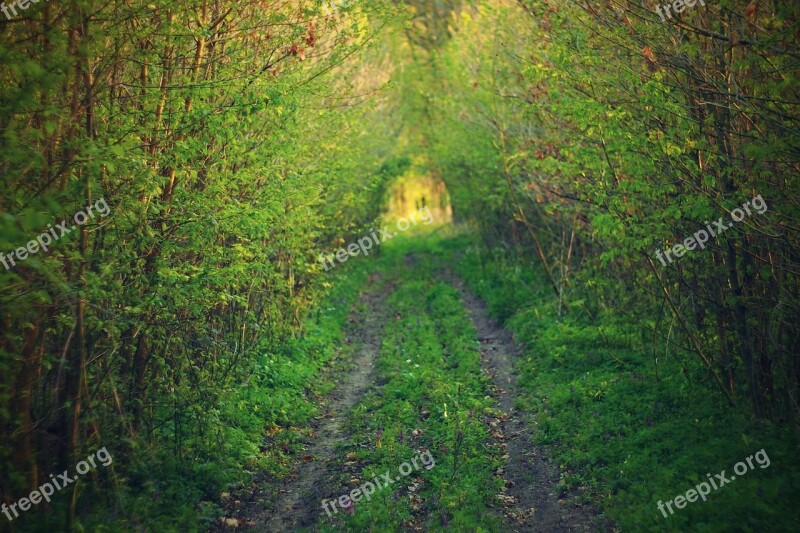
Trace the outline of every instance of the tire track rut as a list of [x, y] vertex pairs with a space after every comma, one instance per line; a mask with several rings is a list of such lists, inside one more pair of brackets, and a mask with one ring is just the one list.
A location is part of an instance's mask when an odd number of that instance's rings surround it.
[[518, 394], [517, 378], [513, 369], [514, 358], [522, 351], [508, 331], [489, 318], [484, 302], [469, 292], [459, 278], [448, 272], [444, 276], [461, 294], [463, 304], [468, 311], [477, 332], [481, 355], [485, 370], [493, 382], [494, 394], [499, 408], [504, 415], [499, 418], [500, 439], [509, 457], [502, 473], [507, 489], [500, 497], [507, 521], [514, 531], [540, 531], [550, 533], [585, 531], [609, 531], [614, 530], [596, 511], [585, 506], [578, 507], [568, 497], [560, 498], [558, 486], [560, 475], [559, 468], [547, 459], [541, 450], [530, 441], [530, 431], [520, 412], [514, 408], [514, 401]]
[[[381, 319], [385, 300], [392, 288], [379, 286], [378, 276], [374, 275], [369, 280], [374, 289], [359, 296], [366, 309], [365, 314], [356, 313], [349, 319], [348, 339], [358, 339], [360, 344], [352, 360], [353, 368], [343, 375], [331, 395], [331, 400], [324, 414], [312, 423], [314, 432], [303, 455], [309, 460], [299, 463], [291, 474], [279, 482], [269, 481], [257, 483], [258, 487], [248, 498], [241, 497], [242, 509], [237, 514], [240, 522], [257, 531], [282, 532], [313, 528], [322, 513], [321, 502], [324, 497], [327, 478], [331, 476], [336, 463], [336, 446], [346, 438], [346, 420], [349, 412], [374, 382], [374, 365], [380, 350]], [[215, 531], [234, 531], [235, 527], [222, 526]]]

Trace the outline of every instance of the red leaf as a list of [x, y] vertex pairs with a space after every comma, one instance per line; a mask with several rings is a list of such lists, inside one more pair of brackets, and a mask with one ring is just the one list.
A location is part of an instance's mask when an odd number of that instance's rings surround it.
[[749, 4], [745, 10], [745, 15], [751, 23], [754, 23], [757, 15], [757, 5], [755, 0]]

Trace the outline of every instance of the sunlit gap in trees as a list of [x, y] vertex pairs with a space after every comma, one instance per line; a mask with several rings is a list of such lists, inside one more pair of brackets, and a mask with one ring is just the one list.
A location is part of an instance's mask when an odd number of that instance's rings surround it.
[[426, 207], [430, 209], [433, 217], [437, 224], [451, 224], [453, 214], [448, 191], [446, 185], [442, 179], [431, 173], [420, 173], [412, 168], [405, 174], [397, 179], [389, 189], [389, 196], [387, 218], [392, 219], [407, 218], [410, 214]]

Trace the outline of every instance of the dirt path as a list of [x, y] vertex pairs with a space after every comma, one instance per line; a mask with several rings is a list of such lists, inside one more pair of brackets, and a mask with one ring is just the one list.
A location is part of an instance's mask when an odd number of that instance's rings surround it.
[[[367, 309], [365, 315], [351, 318], [348, 342], [360, 342], [347, 375], [343, 375], [332, 394], [331, 401], [322, 417], [314, 422], [314, 432], [304, 455], [305, 462], [300, 462], [293, 473], [279, 483], [263, 480], [256, 484], [261, 487], [246, 498], [240, 498], [242, 508], [238, 515], [239, 522], [257, 531], [284, 532], [313, 527], [322, 512], [321, 502], [325, 495], [326, 480], [336, 459], [336, 445], [346, 439], [345, 424], [347, 414], [374, 381], [373, 368], [380, 349], [381, 313], [386, 290], [378, 290], [360, 295]], [[233, 531], [233, 528], [222, 528], [217, 531]], [[374, 286], [376, 279], [372, 278], [369, 284]]]
[[[522, 416], [513, 406], [517, 393], [517, 380], [513, 370], [513, 362], [519, 351], [510, 333], [489, 318], [484, 303], [465, 289], [463, 283], [450, 273], [445, 271], [444, 278], [456, 287], [477, 331], [484, 370], [492, 378], [494, 394], [501, 415], [492, 422], [492, 439], [506, 449], [507, 462], [501, 474], [507, 488], [499, 498], [509, 529], [513, 531], [571, 532], [576, 531], [608, 531], [612, 529], [606, 521], [590, 508], [577, 506], [570, 497], [562, 497], [558, 488], [560, 476], [558, 467], [547, 460], [540, 449], [531, 443], [529, 430]], [[321, 502], [336, 483], [333, 479], [339, 470], [335, 447], [347, 438], [346, 419], [350, 411], [374, 382], [374, 365], [380, 351], [384, 299], [391, 288], [385, 288], [362, 294], [361, 300], [366, 310], [351, 317], [347, 337], [358, 344], [349, 370], [343, 375], [331, 396], [331, 400], [324, 414], [312, 423], [314, 430], [308, 440], [303, 459], [291, 475], [279, 482], [261, 479], [254, 484], [257, 488], [246, 496], [237, 495], [241, 504], [233, 521], [238, 525], [258, 531], [280, 532], [313, 529], [323, 512]], [[414, 257], [406, 256], [406, 267], [414, 268]], [[233, 531], [236, 526], [227, 527], [222, 526], [215, 531]], [[370, 279], [370, 285], [375, 286], [376, 279]]]
[[609, 526], [592, 511], [574, 505], [559, 496], [558, 484], [560, 476], [558, 466], [552, 464], [530, 440], [530, 432], [521, 414], [513, 406], [517, 393], [517, 380], [513, 370], [513, 358], [520, 352], [510, 333], [489, 318], [484, 303], [465, 289], [462, 282], [449, 273], [445, 277], [458, 289], [476, 327], [484, 367], [492, 379], [499, 408], [504, 415], [499, 418], [493, 438], [505, 444], [509, 458], [502, 474], [508, 488], [501, 498], [507, 520], [514, 531], [568, 532], [573, 531], [610, 531]]

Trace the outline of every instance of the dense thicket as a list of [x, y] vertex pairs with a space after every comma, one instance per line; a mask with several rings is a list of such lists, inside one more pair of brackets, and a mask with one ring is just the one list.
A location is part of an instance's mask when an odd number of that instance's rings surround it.
[[[94, 474], [97, 485], [142, 488], [170, 468], [184, 478], [214, 478], [220, 466], [257, 455], [259, 428], [244, 437], [239, 417], [268, 408], [264, 386], [258, 401], [237, 403], [256, 369], [273, 379], [259, 355], [283, 356], [284, 342], [299, 332], [304, 314], [328, 287], [318, 257], [359, 235], [380, 215], [390, 182], [413, 165], [415, 174], [446, 182], [455, 220], [470, 222], [488, 248], [517, 252], [517, 266], [541, 268], [565, 315], [628, 317], [652, 347], [655, 369], [664, 357], [680, 357], [686, 376], [702, 375], [726, 402], [747, 406], [756, 416], [798, 423], [800, 415], [800, 307], [798, 33], [800, 9], [796, 2], [722, 0], [697, 4], [664, 21], [657, 12], [660, 0], [588, 2], [565, 0], [410, 0], [406, 2], [281, 0], [269, 2], [72, 0], [65, 3], [43, 1], [0, 17], [0, 213], [0, 253], [9, 254], [88, 206], [103, 202], [109, 210], [0, 273], [0, 495], [8, 503], [102, 445], [117, 453], [114, 468]], [[663, 265], [655, 252], [668, 250], [757, 196], [764, 204], [698, 249]], [[70, 521], [80, 505], [85, 480], [71, 487]]]
[[[385, 183], [404, 167], [390, 156], [393, 125], [381, 90], [389, 79], [369, 49], [377, 31], [392, 14], [380, 2], [354, 8], [346, 3], [189, 1], [101, 2], [79, 0], [33, 4], [0, 23], [0, 157], [2, 173], [0, 250], [11, 253], [64, 219], [71, 226], [73, 214], [101, 200], [111, 209], [10, 269], [0, 269], [0, 492], [8, 503], [102, 445], [118, 452], [114, 467], [124, 474], [131, 452], [154, 453], [195, 469], [220, 459], [237, 460], [228, 448], [236, 424], [226, 417], [224, 403], [246, 382], [256, 357], [298, 330], [301, 316], [320, 291], [318, 249], [371, 221], [379, 212]], [[73, 514], [83, 482], [71, 486]]]
[[[798, 215], [800, 176], [797, 26], [800, 14], [797, 3], [728, 1], [699, 3], [671, 19], [657, 15], [658, 2], [521, 1], [514, 4], [499, 2], [464, 12], [449, 44], [431, 48], [425, 59], [429, 79], [419, 81], [420, 86], [436, 86], [427, 103], [433, 115], [427, 137], [433, 147], [432, 163], [450, 187], [456, 216], [474, 221], [488, 246], [518, 246], [544, 269], [555, 293], [570, 312], [592, 316], [609, 309], [639, 321], [652, 346], [655, 365], [660, 357], [688, 354], [708, 373], [710, 382], [728, 401], [749, 405], [758, 416], [799, 420], [800, 368], [797, 329], [800, 312]], [[731, 228], [679, 258], [659, 259], [655, 252], [671, 249], [721, 217]], [[736, 208], [760, 195], [765, 204], [742, 219]]]

